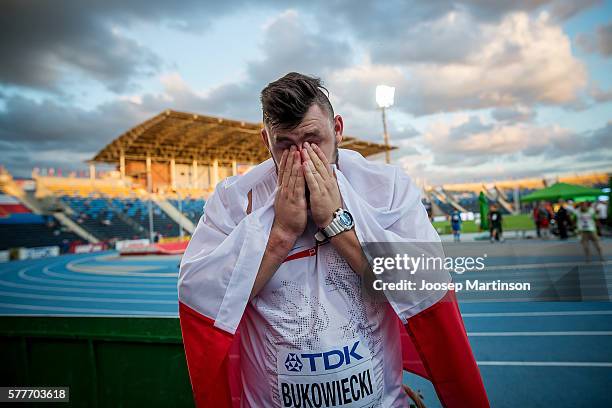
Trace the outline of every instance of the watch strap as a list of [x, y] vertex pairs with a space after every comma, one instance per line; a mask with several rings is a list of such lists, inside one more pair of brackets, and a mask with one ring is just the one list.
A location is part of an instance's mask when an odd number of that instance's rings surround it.
[[340, 208], [334, 212], [334, 216], [332, 220], [329, 225], [324, 228], [320, 229], [315, 235], [315, 239], [320, 242], [327, 240], [334, 236], [339, 234], [352, 228], [348, 228], [340, 222], [339, 216], [344, 210]]
[[315, 234], [315, 240], [319, 242], [323, 242], [327, 240], [329, 238], [321, 231], [317, 231]]

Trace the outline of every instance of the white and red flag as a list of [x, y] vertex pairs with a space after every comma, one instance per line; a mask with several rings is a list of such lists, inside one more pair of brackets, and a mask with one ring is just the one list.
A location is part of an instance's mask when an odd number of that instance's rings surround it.
[[[179, 313], [189, 372], [197, 407], [226, 407], [257, 406], [260, 395], [274, 393], [276, 406], [293, 406], [294, 400], [280, 372], [283, 364], [289, 372], [316, 368], [316, 353], [303, 354], [308, 360], [286, 350], [289, 346], [310, 350], [327, 350], [331, 344], [344, 344], [346, 358], [367, 360], [367, 377], [356, 372], [351, 378], [360, 379], [361, 389], [351, 390], [354, 401], [375, 401], [382, 406], [401, 406], [401, 396], [389, 397], [392, 390], [401, 388], [401, 368], [430, 379], [444, 407], [489, 407], [480, 374], [470, 347], [454, 293], [435, 290], [421, 290], [386, 293], [385, 306], [370, 305], [361, 292], [358, 278], [337, 256], [331, 245], [312, 246], [307, 242], [299, 242], [275, 274], [277, 280], [250, 302], [249, 298], [267, 243], [274, 216], [273, 205], [277, 179], [274, 162], [269, 159], [242, 176], [229, 178], [220, 183], [206, 204], [206, 209], [182, 259], [179, 281]], [[422, 243], [440, 241], [421, 203], [419, 190], [400, 169], [368, 161], [353, 151], [340, 149], [336, 175], [343, 201], [355, 220], [355, 230], [360, 242]], [[451, 278], [447, 271], [426, 271], [428, 282], [449, 283]], [[325, 382], [310, 383], [313, 399], [315, 388], [342, 392], [340, 382]], [[278, 319], [271, 330], [261, 316], [266, 313]], [[253, 355], [269, 362], [263, 371], [258, 371]], [[355, 406], [346, 398], [336, 401], [338, 406]], [[277, 376], [279, 380], [271, 381], [267, 374]], [[257, 331], [267, 329], [265, 336]]]

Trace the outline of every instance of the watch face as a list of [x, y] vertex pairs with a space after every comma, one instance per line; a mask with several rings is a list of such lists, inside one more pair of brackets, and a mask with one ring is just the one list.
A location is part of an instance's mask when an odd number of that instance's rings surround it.
[[353, 221], [352, 217], [350, 213], [346, 211], [343, 211], [339, 216], [339, 220], [343, 226], [347, 227], [351, 227], [353, 223]]

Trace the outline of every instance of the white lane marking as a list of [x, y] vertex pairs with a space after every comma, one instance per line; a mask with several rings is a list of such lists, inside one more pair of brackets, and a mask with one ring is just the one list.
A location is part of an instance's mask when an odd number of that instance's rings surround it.
[[487, 303], [497, 303], [501, 302], [506, 303], [532, 303], [536, 298], [538, 302], [547, 301], [555, 302], [560, 301], [600, 301], [607, 302], [611, 300], [610, 295], [582, 296], [558, 296], [554, 297], [552, 296], [544, 298], [545, 297], [535, 297], [519, 298], [515, 297], [495, 298], [486, 298], [478, 299], [470, 298], [461, 294], [459, 297], [459, 304], [470, 303], [470, 304]]
[[467, 336], [474, 337], [499, 337], [522, 336], [612, 336], [612, 331], [541, 331], [537, 332], [523, 331], [512, 331], [510, 332], [469, 332]]
[[[525, 272], [517, 271], [513, 272], [495, 271], [482, 272], [476, 271], [466, 272], [461, 274], [450, 271], [457, 277], [463, 277], [466, 279], [508, 278], [521, 279], [544, 279], [557, 280], [572, 272], [572, 269], [555, 270], [539, 268], [541, 269], [535, 269]], [[579, 279], [592, 279], [609, 277], [611, 273], [610, 268], [604, 268], [606, 269], [589, 270], [581, 269], [576, 272]]]
[[174, 290], [162, 291], [131, 290], [111, 289], [101, 289], [79, 288], [73, 288], [71, 287], [67, 288], [51, 286], [31, 285], [4, 281], [0, 280], [0, 285], [7, 287], [30, 290], [62, 292], [88, 293], [93, 294], [112, 294], [119, 295], [117, 294], [140, 295], [157, 296], [174, 295], [176, 292], [176, 286]]
[[[505, 273], [501, 274], [500, 273], [483, 275], [479, 274], [465, 275], [461, 275], [457, 274], [453, 275], [455, 281], [463, 282], [467, 280], [475, 280], [484, 281], [488, 280], [499, 279], [505, 282], [522, 282], [526, 281], [531, 283], [540, 282], [550, 282], [559, 283], [564, 279], [564, 275], [553, 275], [546, 273], [534, 272], [532, 275], [528, 274]], [[586, 274], [581, 272], [575, 277], [576, 280], [581, 282], [590, 281], [597, 281], [608, 280], [609, 276], [605, 276], [601, 273]]]
[[112, 261], [120, 260], [122, 261], [129, 262], [150, 261], [153, 259], [167, 259], [176, 260], [180, 261], [182, 254], [170, 255], [137, 255], [121, 256], [116, 250], [114, 253], [110, 253], [96, 256], [96, 258], [105, 261], [111, 260]]
[[464, 313], [461, 315], [465, 318], [500, 317], [537, 317], [560, 316], [578, 316], [601, 315], [612, 315], [612, 310], [597, 310], [595, 311], [553, 311], [531, 312], [501, 312], [479, 313]]
[[156, 284], [150, 283], [146, 280], [139, 278], [140, 284], [128, 283], [124, 283], [123, 281], [109, 282], [105, 282], [77, 281], [65, 279], [48, 279], [29, 276], [25, 270], [20, 270], [17, 275], [24, 281], [43, 283], [83, 287], [87, 286], [104, 287], [122, 287], [145, 288], [149, 289], [154, 288], [176, 288], [176, 283], [160, 284]]
[[[115, 317], [136, 317], [140, 315], [167, 317], [178, 317], [177, 312], [164, 312], [146, 311], [111, 309], [75, 308], [56, 306], [42, 306], [32, 305], [12, 304], [0, 303], [0, 308], [47, 311], [62, 312], [90, 313], [94, 316], [98, 316], [103, 313], [109, 314]], [[17, 316], [69, 316], [67, 315], [54, 315], [38, 313], [34, 314], [20, 314]], [[121, 313], [121, 315], [114, 315], [115, 311], [117, 313]], [[81, 317], [86, 317], [82, 315], [78, 315]]]
[[139, 299], [108, 298], [89, 297], [67, 296], [43, 295], [26, 293], [0, 292], [0, 297], [24, 298], [48, 300], [84, 301], [89, 302], [121, 303], [136, 303], [159, 304], [178, 304], [178, 299], [174, 300], [161, 300]]
[[97, 287], [121, 287], [150, 289], [153, 288], [176, 288], [176, 284], [156, 284], [141, 280], [142, 284], [118, 282], [113, 283], [109, 282], [100, 282], [76, 281], [64, 279], [48, 279], [29, 276], [20, 270], [19, 277], [25, 281], [41, 283], [45, 284], [64, 285], [82, 287], [92, 286]]
[[[84, 262], [84, 260], [75, 260], [67, 263], [65, 268], [73, 272], [81, 273], [98, 275], [115, 276], [127, 276], [150, 277], [178, 277], [178, 272], [166, 273], [131, 272], [111, 271], [104, 271], [95, 266], [77, 266]], [[87, 260], [91, 258], [85, 258]]]
[[[143, 278], [133, 278], [118, 276], [119, 277], [99, 276], [82, 276], [83, 274], [73, 272], [71, 275], [54, 272], [45, 268], [43, 268], [42, 274], [55, 278], [59, 278], [63, 280], [67, 279], [76, 282], [116, 282], [120, 283], [129, 282], [143, 282]], [[172, 277], [160, 277], [159, 279], [155, 279], [151, 278], [146, 280], [146, 282], [157, 283], [172, 282]], [[116, 280], [109, 280], [109, 278], [114, 279]]]
[[552, 361], [478, 361], [477, 364], [481, 366], [524, 366], [557, 367], [612, 367], [612, 362], [574, 362]]
[[542, 268], [551, 268], [565, 266], [597, 266], [609, 264], [612, 264], [612, 259], [607, 261], [596, 261], [589, 263], [583, 261], [575, 262], [567, 262], [545, 263], [520, 264], [508, 265], [493, 265], [485, 266], [484, 270], [496, 270], [519, 269]]

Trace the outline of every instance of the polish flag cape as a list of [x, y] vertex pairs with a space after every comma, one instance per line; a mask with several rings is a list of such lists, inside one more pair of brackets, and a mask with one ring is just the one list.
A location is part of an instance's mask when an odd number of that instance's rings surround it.
[[[271, 158], [242, 176], [229, 178], [220, 183], [206, 204], [205, 214], [201, 219], [182, 259], [178, 284], [180, 320], [187, 361], [195, 402], [198, 407], [239, 407], [242, 390], [238, 349], [240, 335], [239, 326], [266, 247], [274, 216], [273, 205], [277, 172]], [[402, 291], [401, 295], [385, 293], [390, 304], [390, 318], [396, 319], [401, 328], [403, 368], [429, 379], [444, 407], [489, 407], [480, 374], [469, 344], [454, 292]], [[338, 165], [335, 170], [343, 201], [355, 219], [355, 230], [360, 242], [437, 242], [439, 238], [430, 223], [420, 200], [420, 191], [400, 169], [365, 160], [359, 153], [339, 148]], [[451, 279], [447, 271], [428, 279], [447, 283]]]

